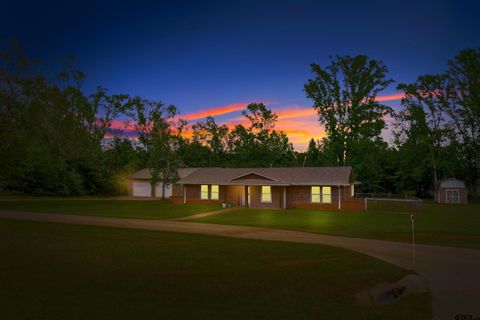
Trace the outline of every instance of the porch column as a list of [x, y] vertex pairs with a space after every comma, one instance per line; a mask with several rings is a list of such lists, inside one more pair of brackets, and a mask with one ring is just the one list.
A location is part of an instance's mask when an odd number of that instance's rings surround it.
[[339, 185], [338, 187], [338, 210], [342, 209], [341, 208], [341, 189]]
[[241, 186], [242, 191], [241, 193], [240, 206], [243, 207], [245, 206], [245, 186]]
[[186, 188], [187, 187], [183, 186], [183, 199], [184, 197], [183, 201], [185, 205], [186, 203]]
[[284, 193], [283, 191], [283, 209], [286, 209], [286, 186], [284, 186], [283, 189]]

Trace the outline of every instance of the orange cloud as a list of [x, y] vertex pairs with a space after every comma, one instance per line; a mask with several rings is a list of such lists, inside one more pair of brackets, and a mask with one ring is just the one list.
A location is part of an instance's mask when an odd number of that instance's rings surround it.
[[197, 112], [188, 113], [182, 116], [179, 116], [179, 118], [187, 120], [196, 120], [204, 118], [208, 116], [214, 116], [219, 115], [226, 114], [242, 110], [244, 110], [248, 104], [244, 103], [237, 103], [239, 104], [234, 104], [207, 109], [196, 111]]
[[[311, 107], [291, 106], [287, 107], [272, 109], [272, 111], [277, 115], [279, 120], [282, 119], [296, 118], [307, 117], [313, 117], [316, 119], [317, 112]], [[232, 122], [239, 123], [246, 123], [246, 119], [242, 116], [238, 116], [231, 119]]]
[[405, 97], [404, 93], [394, 93], [396, 94], [392, 94], [383, 96], [377, 96], [376, 101], [378, 102], [391, 101], [400, 100]]
[[126, 130], [130, 131], [134, 131], [135, 129], [134, 121], [128, 120], [113, 120], [110, 128], [113, 129]]
[[286, 133], [289, 138], [289, 141], [294, 144], [295, 148], [299, 151], [306, 150], [308, 144], [311, 139], [319, 140], [325, 137], [326, 133], [322, 125], [318, 122], [316, 117], [308, 116], [310, 117], [300, 116], [300, 117], [287, 119], [279, 117], [276, 128], [278, 130], [282, 130]]
[[299, 118], [302, 117], [313, 117], [317, 115], [317, 112], [311, 107], [306, 107], [308, 108], [297, 106], [292, 106], [294, 107], [290, 107], [279, 109], [281, 110], [276, 111], [276, 115], [277, 114], [279, 119]]
[[[284, 131], [287, 135], [290, 142], [294, 144], [296, 150], [301, 151], [306, 150], [308, 144], [311, 139], [319, 140], [325, 137], [325, 130], [318, 121], [317, 114], [315, 110], [311, 107], [291, 106], [292, 107], [277, 108], [272, 110], [278, 115], [278, 120], [275, 127], [276, 131]], [[232, 130], [236, 124], [248, 125], [247, 122], [243, 116], [242, 116], [232, 118], [229, 122], [224, 123]]]
[[[278, 116], [278, 121], [276, 125], [276, 130], [281, 130], [285, 132], [297, 150], [302, 151], [307, 148], [310, 139], [320, 140], [326, 136], [324, 128], [318, 121], [317, 112], [311, 107], [304, 107], [296, 105], [287, 107], [272, 109]], [[216, 116], [244, 110], [248, 104], [245, 103], [238, 103], [191, 112], [178, 117], [189, 121], [202, 119], [208, 116]], [[134, 122], [123, 120], [117, 120], [112, 123], [112, 129], [118, 129], [130, 131], [135, 131]], [[226, 125], [231, 131], [238, 124], [247, 125], [246, 118], [236, 116], [222, 123]], [[397, 93], [376, 97], [377, 102], [400, 100], [404, 97], [404, 93]], [[184, 137], [192, 137], [192, 132], [190, 126], [183, 134]], [[385, 117], [385, 121], [391, 121], [390, 117]]]

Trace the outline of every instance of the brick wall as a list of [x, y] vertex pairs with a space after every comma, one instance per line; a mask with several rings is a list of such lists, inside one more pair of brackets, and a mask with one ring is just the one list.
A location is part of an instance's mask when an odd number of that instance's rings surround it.
[[[200, 195], [201, 185], [185, 185], [186, 196], [186, 200], [187, 204], [200, 204], [219, 205], [225, 202], [225, 186], [219, 186], [219, 200], [209, 200], [211, 199], [206, 200], [200, 199]], [[210, 196], [210, 185], [209, 187], [209, 198]]]
[[261, 186], [250, 186], [250, 208], [266, 208], [279, 209], [283, 207], [283, 187], [277, 187], [273, 186], [271, 187], [272, 197], [272, 203], [261, 203]]
[[127, 193], [129, 197], [133, 196], [133, 182], [132, 180], [128, 180], [128, 193]]
[[172, 189], [172, 197], [182, 197], [183, 199], [183, 185], [179, 184], [173, 184]]
[[[332, 185], [331, 194], [332, 201], [330, 204], [322, 203], [311, 203], [311, 186], [290, 186], [286, 188], [286, 204], [287, 208], [301, 208], [321, 210], [338, 210], [338, 187]], [[242, 197], [247, 196], [244, 192], [244, 186], [219, 186], [219, 200], [204, 200], [200, 199], [200, 185], [185, 185], [187, 197], [187, 203], [192, 204], [210, 204], [219, 205], [224, 202], [230, 203], [234, 206], [242, 206]], [[250, 186], [250, 208], [266, 208], [279, 209], [283, 208], [284, 186], [272, 186], [272, 203], [261, 203], [261, 186]], [[350, 187], [341, 187], [342, 210], [362, 211], [364, 206], [362, 201], [351, 198], [351, 191]], [[183, 194], [180, 196], [175, 196], [171, 199], [177, 203], [183, 203]]]
[[[337, 186], [331, 186], [331, 204], [323, 203], [311, 203], [311, 186], [289, 186], [287, 189], [287, 208], [300, 208], [320, 210], [338, 210], [338, 199], [339, 195]], [[351, 197], [351, 186], [340, 186], [341, 206], [341, 210], [362, 211], [363, 209], [363, 201], [355, 199]]]
[[364, 211], [365, 207], [364, 200], [362, 199], [353, 199], [345, 201], [343, 201], [341, 207], [343, 208], [340, 210], [351, 211]]
[[287, 189], [287, 208], [303, 208], [323, 210], [338, 210], [338, 188], [332, 186], [331, 191], [332, 192], [331, 197], [332, 202], [330, 204], [322, 203], [311, 203], [311, 186], [288, 186]]

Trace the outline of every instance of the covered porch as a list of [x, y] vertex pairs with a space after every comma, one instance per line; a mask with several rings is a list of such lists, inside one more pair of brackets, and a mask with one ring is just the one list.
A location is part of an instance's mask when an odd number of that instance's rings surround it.
[[[228, 203], [235, 207], [261, 208], [280, 209], [287, 207], [287, 186], [282, 186], [243, 184], [237, 184], [233, 185], [184, 185], [184, 203], [189, 204], [209, 203], [216, 204]], [[218, 187], [218, 199], [216, 192]]]

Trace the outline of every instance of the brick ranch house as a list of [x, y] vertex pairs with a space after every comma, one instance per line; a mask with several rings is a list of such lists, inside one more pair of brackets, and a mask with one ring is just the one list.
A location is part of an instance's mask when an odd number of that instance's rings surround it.
[[[326, 210], [363, 210], [363, 202], [353, 198], [354, 194], [354, 179], [351, 167], [291, 167], [287, 168], [196, 168], [180, 169], [180, 180], [172, 186], [167, 188], [172, 190], [168, 195], [173, 202], [188, 204], [218, 204], [227, 203], [237, 207], [282, 209], [289, 208], [304, 208]], [[157, 194], [161, 187], [151, 188], [149, 181], [149, 169], [144, 169], [129, 176], [129, 196], [162, 196]], [[142, 188], [141, 193], [136, 189]]]

